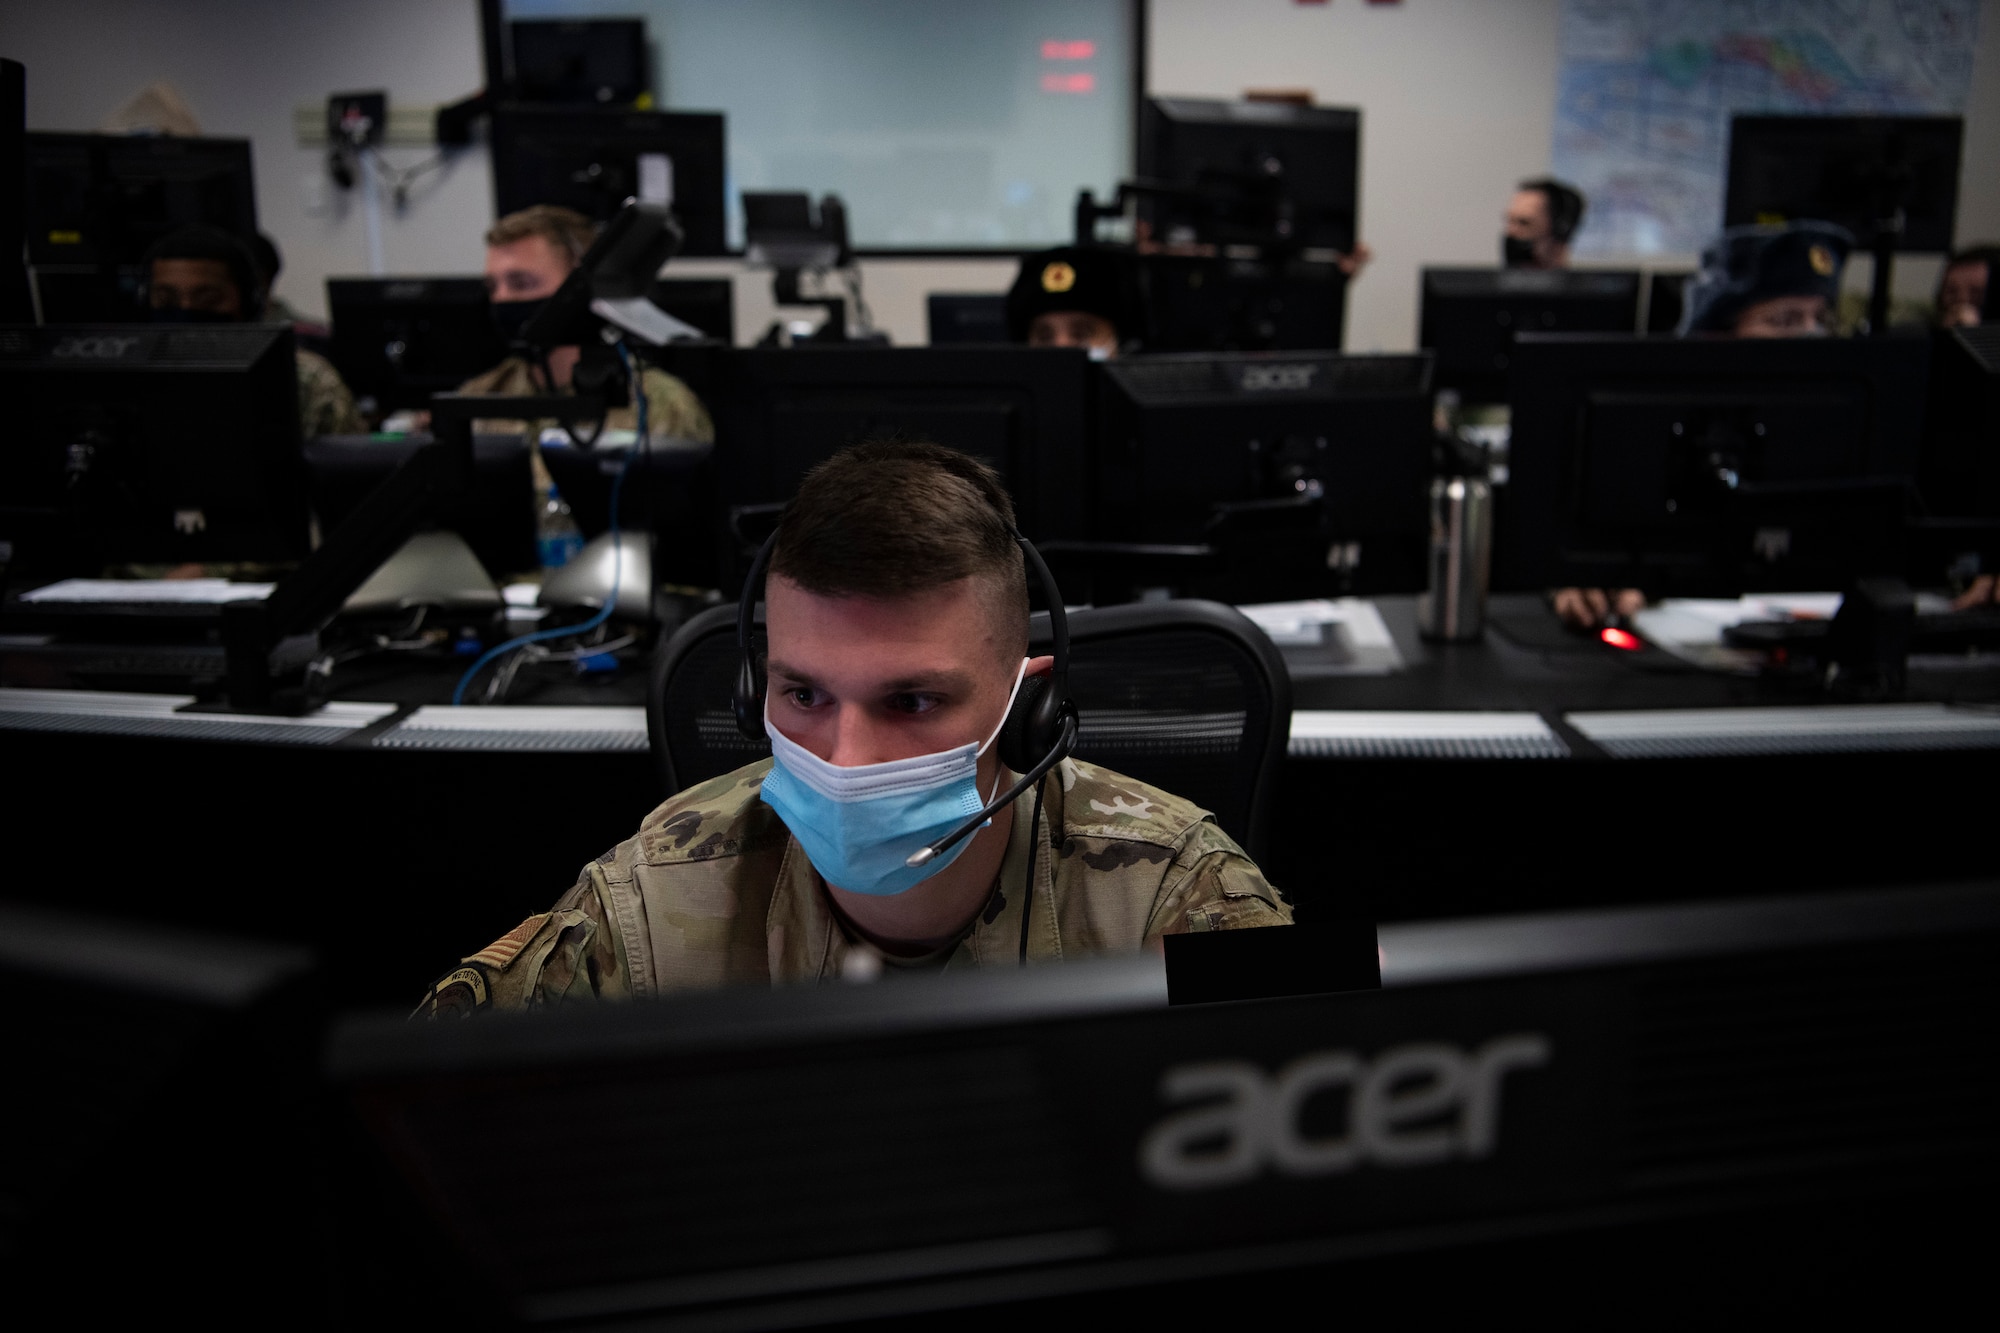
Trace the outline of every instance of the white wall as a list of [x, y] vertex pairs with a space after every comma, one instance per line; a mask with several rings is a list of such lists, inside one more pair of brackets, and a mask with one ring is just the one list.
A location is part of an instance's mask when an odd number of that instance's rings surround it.
[[[1349, 347], [1397, 350], [1414, 345], [1417, 271], [1422, 264], [1495, 262], [1500, 211], [1515, 180], [1547, 169], [1554, 104], [1559, 0], [1407, 0], [1399, 5], [1281, 0], [1151, 0], [1149, 84], [1157, 92], [1232, 98], [1253, 87], [1309, 87], [1322, 102], [1363, 108], [1362, 232], [1378, 257], [1350, 294]], [[340, 90], [386, 88], [393, 104], [428, 105], [455, 100], [480, 86], [474, 0], [68, 0], [51, 5], [0, 2], [0, 52], [28, 65], [28, 124], [37, 129], [89, 130], [145, 83], [164, 78], [185, 93], [208, 133], [253, 140], [260, 220], [287, 257], [278, 290], [304, 310], [323, 312], [323, 278], [368, 271], [360, 209], [326, 183], [320, 153], [295, 142], [292, 109]], [[385, 216], [382, 244], [389, 272], [476, 272], [492, 204], [485, 151], [473, 148], [422, 190], [405, 217]], [[1970, 241], [2000, 235], [2000, 0], [1982, 0], [1980, 43], [1967, 119], [1959, 234]], [[863, 266], [864, 285], [878, 322], [900, 343], [922, 342], [927, 290], [1002, 291], [1013, 276], [1010, 262], [985, 260], [872, 260]], [[771, 319], [768, 279], [753, 273], [737, 281], [738, 337], [754, 337]], [[1935, 264], [1899, 264], [1899, 290], [1927, 296]], [[690, 261], [688, 276], [736, 271], [727, 261]], [[389, 155], [405, 167], [427, 154], [401, 147]]]

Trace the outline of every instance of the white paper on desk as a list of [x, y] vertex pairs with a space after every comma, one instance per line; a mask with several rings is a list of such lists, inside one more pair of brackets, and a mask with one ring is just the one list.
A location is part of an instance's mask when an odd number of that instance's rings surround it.
[[1644, 639], [1672, 655], [1706, 670], [1749, 673], [1762, 669], [1763, 654], [1757, 650], [1728, 647], [1723, 640], [1724, 630], [1747, 621], [1806, 619], [1829, 619], [1838, 611], [1843, 595], [1836, 593], [1753, 594], [1734, 599], [1668, 598], [1633, 615], [1633, 629]]
[[1308, 667], [1314, 674], [1385, 675], [1400, 670], [1404, 663], [1385, 622], [1373, 602], [1357, 597], [1246, 605], [1236, 608], [1259, 626], [1280, 649], [1323, 649], [1326, 661], [1313, 660]]
[[179, 580], [124, 580], [72, 579], [60, 581], [21, 595], [22, 602], [73, 603], [146, 603], [208, 605], [244, 600], [262, 600], [276, 587], [274, 583], [234, 583], [218, 577]]

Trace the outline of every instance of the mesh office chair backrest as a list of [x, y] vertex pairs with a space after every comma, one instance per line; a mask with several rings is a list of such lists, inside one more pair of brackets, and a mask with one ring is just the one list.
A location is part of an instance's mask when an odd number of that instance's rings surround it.
[[[1071, 612], [1070, 692], [1080, 712], [1076, 758], [1112, 769], [1201, 805], [1255, 858], [1266, 850], [1268, 813], [1289, 727], [1290, 687], [1280, 655], [1260, 630], [1234, 609], [1206, 601], [1141, 603]], [[768, 743], [748, 741], [737, 732], [730, 704], [736, 668], [733, 608], [723, 606], [694, 617], [669, 640], [656, 660], [648, 702], [649, 727], [666, 790], [675, 792], [769, 754]], [[1047, 649], [1047, 615], [1036, 614], [1030, 631], [1035, 652]]]

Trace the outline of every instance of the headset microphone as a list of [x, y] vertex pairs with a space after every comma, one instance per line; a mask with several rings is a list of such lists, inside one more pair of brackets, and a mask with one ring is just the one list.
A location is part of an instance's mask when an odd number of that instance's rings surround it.
[[920, 849], [907, 858], [905, 864], [911, 868], [921, 867], [974, 831], [1029, 789], [1070, 753], [1075, 743], [1077, 726], [1074, 710], [1067, 707], [1062, 714], [1059, 734], [1055, 745], [1005, 793], [989, 803], [960, 826], [944, 837]]

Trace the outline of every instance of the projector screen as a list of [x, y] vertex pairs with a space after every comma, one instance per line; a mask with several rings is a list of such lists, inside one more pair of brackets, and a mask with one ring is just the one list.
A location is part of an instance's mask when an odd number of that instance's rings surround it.
[[644, 18], [648, 32], [656, 108], [724, 112], [727, 122], [729, 243], [742, 246], [741, 190], [787, 190], [839, 194], [847, 206], [852, 244], [871, 249], [1020, 249], [1063, 243], [1073, 236], [1073, 207], [1079, 188], [1106, 195], [1133, 170], [1137, 0], [988, 0], [980, 5], [911, 0], [506, 0], [506, 19]]

